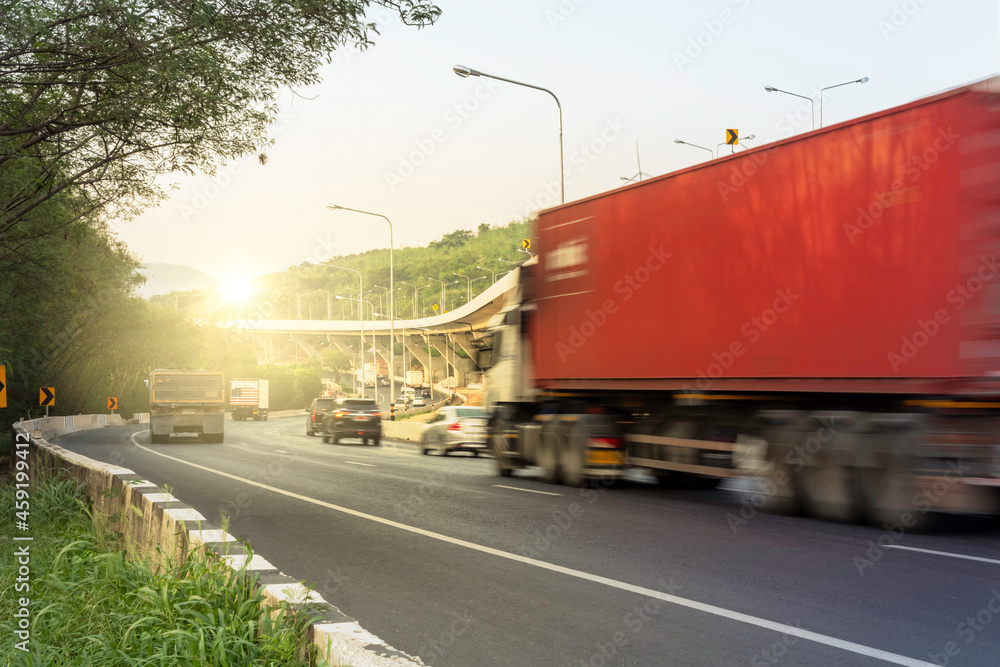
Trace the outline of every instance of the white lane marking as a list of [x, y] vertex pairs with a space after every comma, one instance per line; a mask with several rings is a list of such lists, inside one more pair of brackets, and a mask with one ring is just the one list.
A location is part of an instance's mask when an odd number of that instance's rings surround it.
[[547, 492], [528, 489], [503, 485], [493, 485], [494, 487], [499, 488], [508, 489], [539, 494], [554, 496], [560, 496], [564, 494], [559, 493]]
[[141, 445], [135, 439], [137, 434], [133, 434], [130, 439], [139, 449], [172, 461], [332, 510], [462, 547], [584, 580], [663, 601], [671, 604], [804, 639], [853, 653], [908, 667], [937, 667], [932, 663], [923, 661], [795, 627], [651, 589], [481, 545], [383, 518], [288, 491], [197, 464], [156, 451]]
[[895, 545], [886, 545], [886, 548], [892, 548], [929, 554], [945, 556], [962, 559], [995, 564], [1000, 564], [1000, 560], [954, 553], [931, 550]]
[[284, 454], [289, 454], [290, 452], [286, 450], [280, 449], [275, 449], [274, 452]]
[[361, 466], [370, 467], [376, 467], [375, 465], [371, 464], [357, 462], [351, 461], [346, 461], [346, 460], [343, 462], [350, 464]]

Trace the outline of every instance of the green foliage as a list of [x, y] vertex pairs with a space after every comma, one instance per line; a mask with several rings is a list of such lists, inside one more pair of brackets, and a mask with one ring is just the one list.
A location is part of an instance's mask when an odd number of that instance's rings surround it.
[[0, 235], [31, 211], [67, 188], [96, 207], [124, 216], [163, 196], [154, 179], [158, 175], [174, 172], [212, 171], [220, 162], [267, 149], [265, 131], [277, 115], [277, 91], [318, 83], [318, 69], [339, 48], [349, 45], [367, 48], [378, 28], [366, 20], [365, 11], [374, 3], [397, 11], [402, 22], [422, 26], [435, 22], [441, 10], [421, 0], [239, 0], [217, 3], [153, 0], [0, 0], [0, 70], [4, 74], [0, 95], [0, 168], [20, 186], [0, 201]]
[[[519, 251], [522, 239], [533, 237], [531, 221], [514, 221], [504, 225], [491, 226], [480, 223], [476, 235], [466, 229], [452, 232], [423, 248], [398, 248], [394, 254], [396, 294], [395, 307], [399, 319], [434, 316], [432, 304], [438, 304], [442, 313], [467, 302], [468, 286], [467, 280], [454, 274], [469, 275], [473, 297], [490, 286], [493, 276], [500, 277], [526, 258], [526, 254]], [[280, 318], [296, 316], [296, 294], [301, 294], [303, 316], [308, 317], [310, 298], [314, 320], [326, 317], [326, 295], [321, 290], [356, 299], [358, 292], [357, 275], [327, 266], [304, 263], [280, 273], [271, 274], [259, 280], [257, 300], [253, 305], [256, 311]], [[361, 272], [366, 290], [373, 285], [389, 285], [389, 249], [380, 249], [359, 254], [335, 257], [328, 263]], [[334, 304], [333, 318], [359, 319], [357, 303], [344, 300]], [[389, 308], [379, 301], [380, 289], [365, 296], [381, 311]], [[189, 292], [180, 299], [198, 298], [198, 292]], [[177, 294], [159, 298], [172, 304]], [[416, 310], [414, 306], [415, 288], [420, 286]], [[445, 302], [441, 298], [442, 283], [449, 284], [445, 290]], [[370, 310], [365, 306], [365, 319], [371, 318]]]
[[323, 367], [339, 372], [349, 371], [353, 366], [351, 357], [352, 356], [334, 347], [330, 347], [322, 352], [321, 359]]
[[[122, 533], [108, 532], [103, 523], [94, 519], [86, 499], [71, 481], [43, 480], [32, 492], [31, 596], [31, 638], [29, 654], [15, 649], [18, 599], [26, 594], [15, 591], [18, 564], [14, 557], [15, 543], [9, 540], [0, 541], [0, 602], [0, 652], [15, 664], [85, 666], [158, 665], [173, 667], [238, 665], [301, 666], [315, 663], [315, 650], [308, 644], [308, 609], [296, 613], [286, 604], [273, 609], [266, 604], [262, 592], [253, 590], [243, 573], [234, 571], [213, 557], [196, 554], [181, 564], [166, 560], [155, 573], [146, 562], [128, 560], [119, 542]], [[14, 487], [9, 483], [0, 489], [0, 509], [6, 517], [14, 511]]]
[[[156, 177], [171, 172], [212, 172], [225, 161], [256, 152], [266, 163], [266, 129], [276, 116], [278, 90], [317, 83], [319, 66], [337, 49], [348, 45], [369, 46], [378, 29], [364, 15], [375, 4], [391, 9], [406, 24], [424, 26], [435, 22], [441, 10], [423, 0], [241, 0], [219, 3], [149, 0], [0, 0], [0, 69], [4, 83], [0, 88], [0, 360], [7, 368], [8, 408], [0, 411], [4, 423], [39, 414], [38, 386], [56, 386], [56, 413], [104, 412], [107, 396], [118, 396], [121, 414], [143, 411], [148, 407], [143, 379], [156, 367], [203, 367], [235, 376], [258, 376], [253, 346], [229, 333], [193, 324], [137, 298], [138, 262], [108, 228], [108, 219], [126, 219], [164, 197]], [[278, 382], [282, 400], [301, 408], [302, 396], [317, 389], [317, 371], [292, 371], [287, 384]]]

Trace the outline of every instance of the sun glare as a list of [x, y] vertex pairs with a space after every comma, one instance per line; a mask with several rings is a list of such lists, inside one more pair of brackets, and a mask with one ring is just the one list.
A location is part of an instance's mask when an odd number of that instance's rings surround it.
[[227, 279], [221, 286], [221, 292], [226, 301], [237, 303], [243, 303], [249, 300], [253, 293], [253, 287], [249, 278], [234, 278]]

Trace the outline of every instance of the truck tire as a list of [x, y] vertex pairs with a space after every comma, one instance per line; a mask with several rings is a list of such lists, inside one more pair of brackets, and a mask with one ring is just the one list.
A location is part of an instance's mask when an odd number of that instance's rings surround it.
[[493, 433], [490, 437], [490, 449], [496, 463], [496, 471], [499, 476], [507, 478], [512, 476], [513, 468], [508, 462], [504, 453], [507, 449], [507, 438], [501, 433]]
[[914, 475], [919, 463], [914, 455], [918, 440], [923, 436], [924, 427], [917, 416], [893, 415], [883, 420], [873, 414], [873, 424], [867, 425], [872, 433], [863, 452], [859, 474], [859, 485], [864, 504], [864, 509], [870, 522], [878, 526], [897, 524], [912, 532], [925, 532], [933, 526], [935, 516], [928, 506], [917, 504], [916, 499], [920, 494], [920, 487]]
[[327, 434], [323, 434], [322, 437], [322, 441], [325, 445], [330, 443], [330, 438]]
[[762, 438], [767, 443], [763, 458], [770, 469], [764, 479], [763, 492], [766, 498], [764, 508], [770, 512], [780, 514], [801, 514], [801, 509], [796, 469], [789, 463], [789, 457], [797, 432], [796, 428], [805, 416], [805, 412], [794, 410], [765, 410], [755, 414], [746, 426], [748, 434]]
[[798, 472], [801, 505], [804, 511], [815, 518], [841, 522], [855, 522], [862, 518], [862, 501], [858, 483], [858, 442], [865, 437], [864, 433], [857, 431], [858, 423], [864, 416], [857, 413], [839, 413], [831, 412], [812, 414], [800, 425], [798, 443], [794, 451], [793, 461], [805, 461]]
[[538, 444], [538, 449], [536, 455], [536, 463], [542, 470], [541, 480], [551, 484], [559, 484], [561, 480], [561, 473], [559, 465], [560, 437], [558, 430], [558, 425], [547, 425], [542, 431]]
[[155, 434], [150, 430], [150, 440], [151, 444], [165, 444], [170, 435]]
[[373, 446], [378, 447], [380, 446], [380, 437], [374, 437], [372, 441]]
[[587, 446], [587, 436], [571, 428], [566, 430], [561, 430], [559, 441], [559, 472], [562, 484], [572, 487], [582, 487], [587, 480], [585, 472], [585, 461]]

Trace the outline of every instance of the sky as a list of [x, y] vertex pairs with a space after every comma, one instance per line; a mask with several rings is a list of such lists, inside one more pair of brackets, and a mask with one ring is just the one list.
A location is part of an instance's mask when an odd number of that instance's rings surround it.
[[389, 246], [389, 226], [381, 218], [324, 208], [329, 203], [386, 215], [392, 222], [394, 247], [423, 246], [453, 230], [504, 224], [559, 202], [559, 113], [554, 99], [545, 92], [484, 77], [459, 78], [452, 70], [455, 64], [551, 90], [562, 104], [566, 201], [617, 188], [640, 171], [654, 177], [711, 158], [709, 151], [674, 143], [675, 138], [715, 150], [729, 127], [756, 138], [745, 145], [756, 147], [812, 129], [809, 101], [764, 89], [765, 84], [813, 99], [818, 127], [820, 89], [867, 76], [870, 81], [829, 90], [822, 94], [823, 125], [835, 124], [1000, 73], [1000, 4], [995, 0], [614, 0], [438, 0], [443, 13], [437, 25], [422, 30], [402, 25], [390, 11], [374, 6], [368, 14], [382, 32], [368, 51], [344, 49], [321, 69], [322, 84], [281, 94], [281, 115], [270, 133], [275, 142], [265, 166], [251, 156], [221, 167], [215, 177], [177, 175], [162, 182], [174, 187], [169, 201], [131, 221], [116, 223], [119, 235], [143, 262], [183, 264], [200, 270], [224, 284], [310, 262]]

